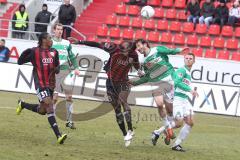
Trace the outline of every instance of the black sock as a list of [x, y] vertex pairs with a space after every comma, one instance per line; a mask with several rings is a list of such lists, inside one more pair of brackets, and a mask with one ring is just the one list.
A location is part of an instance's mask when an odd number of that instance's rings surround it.
[[126, 111], [124, 114], [126, 122], [127, 122], [128, 130], [134, 131], [133, 130], [132, 124], [131, 111]]
[[21, 106], [24, 108], [34, 112], [37, 112], [38, 114], [39, 104], [30, 104], [25, 102], [21, 102]]
[[51, 126], [57, 138], [61, 136], [61, 135], [59, 131], [59, 130], [55, 117], [54, 113], [50, 113], [49, 115], [48, 113], [48, 119], [49, 123]]
[[125, 129], [124, 117], [122, 113], [121, 112], [117, 114], [116, 115], [116, 119], [120, 129], [121, 129], [121, 130], [123, 134], [123, 136], [126, 136], [127, 134], [126, 127]]

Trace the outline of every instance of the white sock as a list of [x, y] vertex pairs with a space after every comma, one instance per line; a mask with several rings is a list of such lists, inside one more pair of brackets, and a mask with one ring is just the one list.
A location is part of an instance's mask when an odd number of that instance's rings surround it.
[[66, 101], [66, 105], [67, 115], [67, 122], [72, 122], [72, 118], [73, 108], [73, 102], [69, 101]]
[[161, 127], [157, 130], [154, 131], [154, 133], [160, 135], [166, 128], [167, 127], [163, 126]]
[[165, 127], [169, 127], [170, 125], [169, 120], [168, 122], [167, 116], [162, 118], [163, 119], [163, 123]]
[[56, 104], [53, 104], [54, 114], [56, 110]]
[[167, 118], [169, 122], [172, 122], [174, 120], [173, 116], [171, 116], [167, 115]]
[[189, 133], [190, 133], [191, 128], [192, 127], [187, 124], [184, 124], [184, 125], [180, 131], [180, 132], [176, 140], [177, 141], [175, 141], [173, 146], [176, 146], [181, 144], [183, 140], [185, 140]]
[[176, 125], [175, 121], [170, 121], [170, 124], [171, 128], [174, 128]]

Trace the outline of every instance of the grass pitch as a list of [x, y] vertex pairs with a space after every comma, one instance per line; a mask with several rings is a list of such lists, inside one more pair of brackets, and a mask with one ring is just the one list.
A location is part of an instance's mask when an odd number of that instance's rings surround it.
[[[58, 118], [57, 120], [61, 131], [68, 134], [68, 138], [63, 145], [57, 145], [55, 136], [48, 123], [46, 116], [42, 116], [23, 109], [22, 115], [17, 116], [15, 110], [18, 97], [22, 97], [25, 101], [37, 103], [36, 95], [4, 92], [0, 92], [0, 160], [21, 160], [25, 159], [30, 160], [81, 160], [160, 160], [208, 160], [212, 159], [225, 160], [233, 160], [240, 159], [240, 122], [240, 118], [196, 113], [195, 116], [195, 125], [190, 135], [183, 144], [187, 152], [183, 153], [178, 153], [173, 151], [163, 143], [163, 139], [159, 139], [157, 146], [152, 146], [150, 141], [151, 133], [154, 129], [162, 124], [157, 115], [157, 110], [153, 108], [137, 107], [132, 107], [133, 115], [133, 124], [135, 128], [135, 136], [133, 141], [129, 148], [125, 148], [123, 138], [115, 121], [114, 111], [93, 120], [76, 122], [77, 130], [72, 130], [65, 128], [65, 122]], [[75, 112], [77, 113], [89, 111], [100, 103], [98, 102], [89, 101], [83, 100], [75, 100]]]

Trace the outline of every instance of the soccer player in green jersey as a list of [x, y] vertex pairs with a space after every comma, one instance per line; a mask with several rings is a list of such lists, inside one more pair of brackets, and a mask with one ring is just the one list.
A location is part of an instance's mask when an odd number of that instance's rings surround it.
[[[68, 85], [64, 84], [66, 77], [67, 77], [71, 76], [72, 70], [70, 66], [74, 66], [74, 70], [73, 75], [74, 73], [76, 77], [80, 74], [79, 69], [79, 67], [74, 54], [73, 54], [71, 45], [69, 41], [64, 39], [62, 39], [63, 29], [63, 25], [57, 22], [54, 26], [54, 32], [53, 43], [52, 48], [54, 48], [58, 51], [59, 55], [60, 67], [60, 72], [59, 76], [56, 77], [57, 82], [56, 85], [56, 91], [54, 95], [54, 105], [56, 108], [56, 104], [58, 99], [58, 92], [65, 93], [66, 99], [67, 120], [66, 126], [72, 129], [76, 129], [73, 122], [72, 118], [73, 108], [73, 102], [72, 97], [73, 87]], [[74, 79], [73, 77], [73, 83], [74, 81], [75, 77]], [[70, 84], [73, 85], [75, 84]]]
[[175, 128], [180, 128], [182, 123], [184, 120], [184, 124], [178, 135], [176, 140], [173, 145], [172, 150], [184, 152], [185, 151], [180, 144], [181, 144], [183, 140], [185, 140], [193, 126], [193, 107], [191, 103], [188, 100], [190, 93], [193, 97], [197, 96], [198, 98], [198, 94], [197, 91], [193, 90], [192, 89], [190, 85], [191, 85], [191, 76], [190, 72], [192, 67], [195, 62], [195, 55], [191, 53], [189, 53], [184, 56], [184, 60], [185, 66], [180, 68], [176, 70], [174, 78], [175, 88], [174, 98], [173, 105], [173, 114], [175, 122]]
[[[130, 83], [134, 86], [140, 85], [141, 84], [148, 83], [152, 86], [156, 86], [159, 88], [152, 91], [152, 94], [159, 110], [160, 115], [163, 120], [164, 126], [163, 131], [166, 131], [166, 137], [165, 141], [170, 142], [170, 139], [175, 137], [174, 136], [171, 125], [168, 120], [166, 109], [169, 117], [172, 117], [172, 104], [174, 93], [174, 82], [172, 78], [174, 71], [174, 67], [170, 64], [169, 60], [168, 55], [173, 55], [187, 52], [190, 48], [179, 49], [181, 48], [172, 49], [162, 46], [151, 48], [148, 42], [142, 39], [138, 39], [140, 40], [136, 40], [136, 47], [139, 52], [144, 55], [143, 67], [145, 74], [146, 75], [142, 76], [139, 80], [134, 81], [130, 81]], [[159, 135], [160, 134], [153, 132], [153, 136], [157, 137], [158, 139]], [[165, 105], [166, 111], [164, 108], [164, 103]]]

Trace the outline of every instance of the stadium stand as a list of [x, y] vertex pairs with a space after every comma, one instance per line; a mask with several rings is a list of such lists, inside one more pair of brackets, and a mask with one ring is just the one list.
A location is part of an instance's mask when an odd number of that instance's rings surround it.
[[[148, 5], [154, 6], [155, 12], [154, 17], [149, 20], [145, 20], [139, 17], [140, 7], [132, 5], [127, 5], [122, 1], [114, 2], [116, 3], [115, 7], [109, 8], [105, 16], [106, 20], [101, 23], [100, 26], [106, 26], [110, 32], [108, 36], [104, 38], [97, 30], [97, 36], [100, 40], [109, 39], [119, 40], [123, 39], [131, 39], [145, 38], [154, 44], [152, 45], [162, 44], [173, 47], [181, 47], [186, 46], [190, 47], [195, 54], [200, 57], [226, 59], [231, 59], [234, 52], [233, 60], [238, 60], [237, 56], [239, 51], [238, 46], [239, 48], [240, 27], [234, 28], [230, 26], [225, 26], [221, 29], [219, 25], [210, 25], [209, 29], [205, 24], [197, 24], [195, 28], [193, 24], [186, 21], [187, 17], [185, 13], [185, 6], [186, 8], [185, 0], [148, 0]], [[94, 0], [89, 8], [91, 9], [91, 5], [99, 5], [100, 1], [105, 2], [107, 5], [108, 0]], [[228, 3], [228, 7], [230, 7], [232, 3]], [[217, 1], [214, 5], [218, 5]], [[80, 27], [79, 31], [83, 31]], [[82, 14], [79, 18], [81, 19]], [[87, 8], [86, 12], [88, 12]]]

